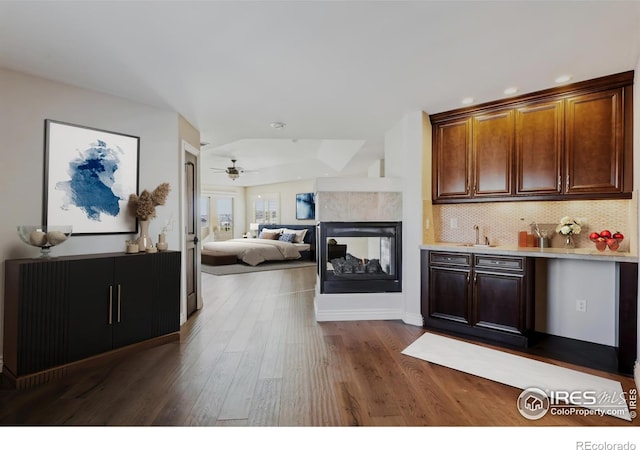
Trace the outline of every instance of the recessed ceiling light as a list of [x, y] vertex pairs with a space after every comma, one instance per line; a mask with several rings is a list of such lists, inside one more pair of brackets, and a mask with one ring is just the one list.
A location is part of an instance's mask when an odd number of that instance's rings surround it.
[[515, 87], [510, 87], [504, 90], [504, 94], [508, 95], [512, 95], [516, 93], [519, 90]]
[[563, 83], [568, 81], [571, 80], [572, 77], [569, 75], [564, 75], [557, 77], [555, 80], [556, 83]]
[[285, 127], [286, 125], [285, 123], [281, 122], [274, 122], [270, 124], [271, 127], [277, 129], [281, 129]]
[[462, 99], [462, 104], [467, 105], [468, 105], [474, 102], [474, 99], [470, 97], [469, 97]]

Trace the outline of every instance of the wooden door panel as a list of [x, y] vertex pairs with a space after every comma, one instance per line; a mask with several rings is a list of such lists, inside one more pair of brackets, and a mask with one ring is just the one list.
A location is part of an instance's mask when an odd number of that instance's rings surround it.
[[623, 126], [622, 91], [617, 89], [607, 91], [581, 95], [567, 99], [566, 124], [566, 172], [565, 193], [588, 193], [592, 192], [603, 193], [609, 192], [613, 193], [620, 192], [622, 188]]
[[197, 214], [197, 173], [196, 168], [197, 160], [196, 156], [188, 152], [185, 152], [185, 200], [186, 248], [185, 247], [186, 278], [187, 317], [197, 310], [197, 289], [198, 285], [197, 278], [197, 259], [198, 255], [197, 246], [197, 230], [199, 225]]
[[470, 147], [470, 119], [437, 125], [434, 129], [436, 145], [434, 149], [433, 174], [434, 183], [433, 190], [436, 198], [463, 198], [469, 196]]
[[564, 116], [563, 100], [537, 104], [516, 109], [516, 194], [523, 195], [560, 195], [562, 190], [561, 171], [563, 142]]
[[430, 317], [445, 319], [466, 324], [469, 323], [470, 312], [469, 285], [469, 269], [452, 269], [436, 267], [431, 267], [429, 277], [429, 313]]
[[474, 179], [472, 192], [475, 197], [505, 195], [510, 195], [512, 191], [512, 164], [514, 140], [514, 114], [512, 110], [478, 116], [473, 118], [473, 138], [472, 142], [473, 154]]
[[517, 333], [523, 333], [526, 327], [525, 318], [525, 311], [523, 299], [523, 279], [521, 275], [486, 273], [477, 270], [474, 276], [474, 289], [473, 326]]

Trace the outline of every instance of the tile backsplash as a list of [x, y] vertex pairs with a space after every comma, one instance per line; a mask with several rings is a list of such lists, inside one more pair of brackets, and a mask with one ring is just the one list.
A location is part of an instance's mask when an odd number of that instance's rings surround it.
[[[619, 231], [626, 235], [619, 251], [630, 251], [637, 253], [635, 238], [637, 231], [637, 198], [630, 200], [593, 200], [530, 202], [532, 201], [444, 205], [433, 205], [434, 236], [436, 241], [447, 242], [473, 242], [475, 238], [474, 224], [479, 226], [481, 241], [486, 235], [493, 245], [518, 245], [518, 231], [525, 230], [530, 231], [529, 224], [535, 221], [540, 224], [557, 224], [563, 216], [572, 216], [581, 222], [582, 230], [580, 234], [575, 236], [576, 247], [589, 247], [594, 245], [587, 239], [590, 232], [608, 229], [612, 232]], [[558, 235], [553, 228], [552, 247], [562, 246], [563, 237]]]

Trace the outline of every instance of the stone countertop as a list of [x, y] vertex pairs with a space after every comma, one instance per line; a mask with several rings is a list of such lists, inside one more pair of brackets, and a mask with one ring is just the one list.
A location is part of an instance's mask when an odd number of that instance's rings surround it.
[[430, 250], [488, 254], [522, 256], [556, 259], [568, 259], [598, 261], [617, 262], [625, 262], [638, 263], [639, 259], [637, 255], [626, 252], [611, 251], [608, 249], [602, 252], [597, 251], [594, 247], [588, 248], [577, 248], [573, 249], [557, 248], [518, 247], [516, 246], [475, 246], [463, 243], [440, 242], [431, 244], [424, 244], [420, 246], [420, 250]]

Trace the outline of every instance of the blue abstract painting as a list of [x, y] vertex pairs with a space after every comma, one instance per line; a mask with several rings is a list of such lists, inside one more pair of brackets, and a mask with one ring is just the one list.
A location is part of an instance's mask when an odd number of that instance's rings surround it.
[[121, 134], [47, 120], [47, 169], [45, 188], [46, 207], [44, 220], [47, 225], [73, 225], [74, 235], [84, 234], [132, 233], [136, 231], [135, 217], [127, 212], [128, 197], [132, 193], [137, 193], [138, 181], [138, 166], [139, 138]]
[[296, 219], [301, 220], [308, 220], [315, 219], [315, 193], [303, 193], [301, 194], [296, 194]]

